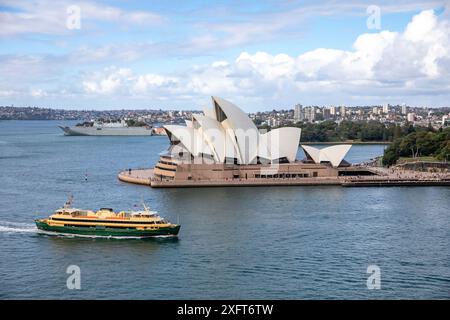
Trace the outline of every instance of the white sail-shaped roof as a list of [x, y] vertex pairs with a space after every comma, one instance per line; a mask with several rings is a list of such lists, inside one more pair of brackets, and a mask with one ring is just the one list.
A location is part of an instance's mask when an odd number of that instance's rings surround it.
[[316, 163], [320, 163], [320, 149], [305, 145], [302, 145], [302, 147], [306, 154], [308, 156]]
[[309, 146], [301, 145], [304, 150], [311, 158], [315, 163], [327, 162], [331, 163], [333, 167], [338, 167], [344, 159], [344, 158], [352, 146], [348, 144], [344, 144], [338, 145], [328, 147], [321, 149], [316, 148]]
[[193, 130], [192, 126], [169, 125], [165, 125], [163, 126], [166, 131], [171, 142], [174, 142], [179, 141], [183, 146], [189, 153], [194, 154], [193, 145]]
[[275, 160], [285, 158], [290, 162], [294, 162], [296, 158], [298, 147], [300, 141], [301, 129], [293, 127], [284, 127], [280, 128], [274, 129], [266, 133], [261, 135], [261, 140], [265, 142], [268, 147], [270, 154], [270, 160]]
[[214, 107], [212, 108], [206, 106], [204, 107], [203, 108], [203, 112], [204, 116], [212, 119], [216, 119], [217, 121], [216, 116], [215, 109]]
[[326, 159], [331, 162], [331, 164], [335, 167], [339, 166], [350, 149], [352, 145], [346, 145], [342, 144], [344, 145], [337, 145], [328, 147], [321, 149], [320, 153], [322, 158]]
[[203, 154], [213, 156], [213, 153], [211, 149], [207, 144], [202, 137], [195, 128], [191, 127], [176, 125], [165, 125], [164, 127], [170, 137], [171, 141], [179, 141], [188, 152], [197, 157]]
[[223, 127], [215, 118], [211, 118], [203, 115], [196, 114], [192, 116], [194, 120], [198, 122], [199, 126], [199, 130], [203, 137], [210, 147], [214, 154], [216, 161], [220, 162], [224, 162], [226, 158], [231, 158], [229, 159], [237, 158], [237, 150], [235, 150], [235, 145], [231, 139], [227, 136], [225, 131]]
[[230, 102], [218, 97], [212, 97], [215, 108], [215, 112], [217, 120], [222, 123], [227, 130], [227, 133], [231, 135], [231, 138], [235, 137], [237, 149], [239, 153], [239, 161], [243, 164], [254, 162], [258, 155], [259, 135], [258, 129], [251, 119], [239, 108]]
[[213, 108], [204, 108], [204, 114], [193, 114], [191, 120], [186, 120], [186, 126], [172, 125], [164, 125], [172, 145], [180, 145], [195, 158], [208, 156], [209, 161], [223, 163], [231, 161], [240, 164], [249, 164], [277, 160], [284, 157], [290, 162], [295, 161], [301, 132], [300, 128], [283, 128], [275, 129], [268, 133], [261, 135], [252, 120], [239, 108], [230, 102], [217, 97], [212, 97]]

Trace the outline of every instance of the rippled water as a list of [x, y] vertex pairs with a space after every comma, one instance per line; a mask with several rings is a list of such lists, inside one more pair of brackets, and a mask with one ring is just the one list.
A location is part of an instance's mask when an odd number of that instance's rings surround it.
[[[0, 242], [0, 298], [83, 298], [141, 299], [214, 298], [307, 299], [450, 298], [450, 189], [445, 187], [346, 188], [336, 187], [261, 187], [181, 189], [154, 189], [122, 183], [115, 178], [119, 170], [130, 167], [148, 167], [154, 164], [160, 152], [167, 147], [167, 137], [65, 137], [56, 126], [59, 122], [49, 121], [1, 121], [0, 126]], [[38, 234], [33, 224], [34, 218], [48, 215], [65, 201], [69, 193], [74, 193], [77, 207], [95, 208], [110, 206], [116, 209], [129, 209], [143, 199], [167, 218], [182, 225], [179, 239], [159, 238], [150, 240], [61, 237]], [[354, 146], [347, 158], [351, 162], [365, 161], [382, 153], [384, 146]], [[67, 290], [66, 285], [66, 268], [73, 264], [81, 267], [81, 290]], [[367, 290], [367, 266], [377, 264], [381, 270], [381, 290]]]

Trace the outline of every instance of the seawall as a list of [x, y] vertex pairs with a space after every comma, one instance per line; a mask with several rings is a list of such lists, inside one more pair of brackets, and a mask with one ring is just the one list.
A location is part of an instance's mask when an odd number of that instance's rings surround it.
[[433, 175], [419, 174], [412, 176], [408, 173], [403, 176], [389, 174], [380, 169], [378, 176], [342, 176], [338, 177], [280, 178], [256, 179], [239, 179], [217, 180], [158, 180], [153, 178], [153, 169], [134, 169], [120, 172], [118, 175], [118, 179], [124, 182], [150, 186], [154, 188], [174, 188], [197, 187], [221, 187], [254, 186], [332, 186], [355, 187], [374, 187], [397, 186], [450, 186], [450, 175], [439, 177]]

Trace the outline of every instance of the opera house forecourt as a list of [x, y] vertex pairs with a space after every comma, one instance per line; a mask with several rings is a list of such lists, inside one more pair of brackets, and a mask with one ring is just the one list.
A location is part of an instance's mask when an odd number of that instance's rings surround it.
[[248, 115], [231, 102], [218, 97], [212, 97], [212, 108], [205, 107], [202, 114], [194, 114], [185, 126], [177, 125], [164, 125], [170, 144], [168, 150], [160, 156], [159, 160], [152, 169], [128, 170], [119, 173], [119, 179], [128, 182], [149, 185], [153, 187], [233, 186], [240, 185], [290, 185], [341, 184], [340, 176], [357, 175], [372, 175], [377, 174], [365, 168], [353, 168], [343, 159], [352, 145], [340, 145], [319, 149], [309, 146], [302, 146], [306, 156], [304, 160], [297, 160], [297, 156], [302, 129], [293, 127], [282, 127], [266, 132], [260, 132]]

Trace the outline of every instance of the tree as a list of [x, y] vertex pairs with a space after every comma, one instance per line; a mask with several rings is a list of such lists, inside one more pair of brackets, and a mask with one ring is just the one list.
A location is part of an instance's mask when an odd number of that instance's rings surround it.
[[399, 157], [410, 157], [414, 158], [420, 156], [432, 156], [438, 159], [447, 161], [450, 157], [450, 128], [437, 131], [433, 130], [431, 131], [426, 129], [420, 129], [410, 133], [404, 137], [396, 139], [385, 151], [383, 157], [383, 165], [390, 165], [395, 164]]

